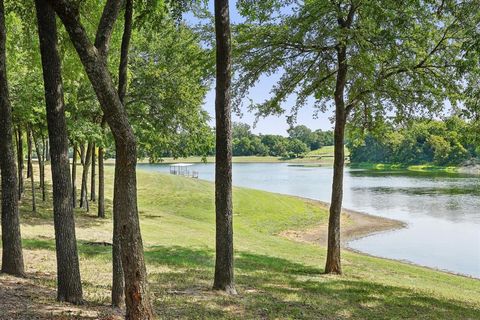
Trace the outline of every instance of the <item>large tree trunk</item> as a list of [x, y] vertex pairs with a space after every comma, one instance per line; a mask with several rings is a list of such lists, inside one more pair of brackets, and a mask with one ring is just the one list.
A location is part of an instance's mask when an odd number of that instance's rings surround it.
[[18, 172], [18, 199], [21, 200], [23, 196], [24, 190], [24, 181], [23, 176], [24, 164], [23, 143], [23, 134], [19, 126], [17, 129], [17, 150]]
[[327, 257], [325, 269], [325, 273], [338, 274], [342, 274], [341, 263], [340, 220], [341, 214], [343, 194], [344, 151], [344, 135], [347, 116], [344, 100], [344, 92], [348, 67], [346, 59], [346, 50], [345, 46], [339, 46], [338, 53], [338, 70], [336, 82], [336, 87], [334, 95], [336, 109], [335, 114], [334, 147], [334, 169], [330, 210], [328, 232], [328, 240]]
[[1, 272], [17, 276], [25, 276], [24, 268], [20, 228], [17, 183], [17, 170], [14, 156], [12, 114], [9, 97], [6, 67], [6, 35], [5, 22], [4, 1], [0, 0], [0, 162], [2, 198], [1, 208], [2, 254], [2, 261]]
[[232, 208], [232, 146], [231, 113], [231, 42], [228, 0], [215, 0], [216, 59], [216, 98], [215, 102], [216, 116], [216, 152], [215, 175], [215, 196], [216, 218], [216, 258], [213, 289], [222, 290], [232, 294], [236, 294], [234, 283], [233, 219]]
[[96, 200], [96, 185], [95, 187], [96, 179], [96, 147], [94, 142], [92, 145], [91, 164], [91, 172], [90, 199], [93, 202], [97, 201]]
[[[112, 263], [113, 270], [112, 285], [112, 305], [117, 307], [121, 305], [124, 299], [124, 275], [122, 265], [120, 235], [121, 231], [119, 222], [120, 217], [115, 213], [119, 213], [114, 210], [114, 221], [113, 242]], [[119, 75], [118, 93], [121, 104], [124, 106], [127, 87], [128, 65], [128, 54], [131, 36], [133, 15], [133, 0], [127, 0], [126, 3], [124, 17], [124, 29], [122, 37], [121, 50], [120, 54]]]
[[76, 175], [77, 167], [78, 150], [76, 142], [73, 146], [72, 165], [72, 201], [74, 209], [76, 207], [77, 195], [76, 179], [77, 173]]
[[33, 148], [32, 139], [32, 134], [31, 130], [27, 129], [27, 135], [28, 155], [28, 170], [30, 174], [29, 176], [31, 184], [32, 205], [32, 212], [36, 212], [36, 199], [35, 184], [33, 168], [32, 157]]
[[38, 160], [39, 170], [40, 186], [42, 193], [42, 201], [46, 201], [46, 197], [45, 178], [45, 167], [44, 160], [40, 147], [39, 142], [35, 135], [33, 135], [33, 139], [37, 156]]
[[57, 49], [57, 33], [55, 13], [46, 0], [35, 0], [37, 16], [45, 91], [48, 131], [49, 135], [53, 188], [54, 220], [57, 263], [57, 284], [58, 288], [57, 299], [61, 301], [65, 301], [78, 304], [83, 302], [81, 281], [75, 231], [75, 226], [72, 199], [72, 191], [69, 160], [68, 155], [68, 143], [63, 94], [60, 59]]
[[88, 143], [87, 149], [85, 155], [85, 160], [83, 164], [82, 178], [81, 185], [80, 206], [80, 208], [84, 208], [88, 211], [89, 211], [88, 190], [88, 175], [90, 166], [93, 143], [89, 142]]
[[104, 52], [115, 21], [121, 6], [121, 0], [107, 0], [97, 33], [96, 46], [93, 46], [79, 20], [78, 8], [72, 7], [71, 3], [65, 0], [48, 0], [62, 20], [82, 62], [94, 89], [115, 140], [116, 150], [115, 182], [114, 195], [114, 216], [118, 217], [123, 268], [124, 272], [125, 286], [126, 319], [153, 319], [154, 317], [149, 295], [146, 271], [137, 205], [136, 168], [137, 154], [135, 137], [122, 104], [107, 67]]

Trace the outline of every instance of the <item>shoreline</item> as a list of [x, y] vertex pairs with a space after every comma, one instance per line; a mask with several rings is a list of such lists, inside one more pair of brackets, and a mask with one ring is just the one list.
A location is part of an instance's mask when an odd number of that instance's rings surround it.
[[[341, 246], [345, 249], [349, 249], [348, 242], [379, 233], [397, 230], [407, 227], [407, 223], [399, 220], [391, 219], [353, 210], [342, 208], [341, 225]], [[320, 244], [326, 247], [328, 231], [328, 223], [324, 223], [302, 230], [285, 230], [279, 233], [279, 235], [288, 239], [300, 242]], [[295, 197], [306, 201], [314, 203], [321, 206], [328, 211], [329, 203], [302, 197]]]
[[[453, 271], [420, 264], [404, 259], [397, 259], [379, 256], [349, 247], [348, 243], [362, 238], [406, 228], [408, 224], [402, 221], [373, 215], [366, 213], [348, 209], [342, 209], [341, 226], [341, 245], [342, 249], [358, 254], [379, 259], [407, 264], [413, 266], [420, 267], [453, 275], [475, 280], [480, 281], [480, 278], [470, 275], [459, 273]], [[280, 236], [290, 240], [305, 243], [321, 245], [327, 247], [327, 239], [328, 223], [324, 223], [304, 230], [285, 230], [278, 234]], [[296, 197], [304, 200], [318, 204], [328, 209], [329, 203], [302, 197]], [[345, 225], [346, 219], [352, 219], [349, 224]]]

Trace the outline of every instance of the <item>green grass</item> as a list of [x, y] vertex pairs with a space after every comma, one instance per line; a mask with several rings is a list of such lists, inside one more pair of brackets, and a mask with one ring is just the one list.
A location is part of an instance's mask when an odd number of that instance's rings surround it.
[[[157, 314], [160, 319], [404, 319], [480, 319], [480, 281], [393, 261], [343, 251], [344, 276], [322, 275], [326, 251], [322, 246], [291, 241], [276, 235], [284, 229], [299, 229], [326, 222], [327, 212], [323, 207], [311, 201], [243, 188], [234, 189], [235, 268], [238, 296], [231, 297], [211, 291], [214, 263], [214, 192], [212, 183], [175, 176], [139, 171], [138, 176], [138, 199], [149, 279]], [[85, 296], [93, 303], [108, 304], [110, 276], [110, 247], [88, 245], [87, 241], [108, 241], [111, 230], [111, 219], [99, 220], [77, 210], [77, 232]], [[48, 212], [35, 218], [28, 214], [22, 227], [25, 248], [44, 257], [35, 266], [42, 272], [55, 271], [54, 256], [53, 226], [44, 218]], [[112, 167], [107, 167], [107, 196], [112, 194]], [[53, 287], [55, 281], [44, 281], [42, 285]], [[112, 209], [110, 200], [107, 208]]]

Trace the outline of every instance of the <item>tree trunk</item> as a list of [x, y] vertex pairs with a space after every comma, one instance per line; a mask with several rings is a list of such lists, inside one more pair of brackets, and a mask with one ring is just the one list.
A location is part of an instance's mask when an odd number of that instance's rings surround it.
[[19, 126], [17, 129], [17, 150], [18, 172], [18, 199], [21, 200], [24, 192], [24, 181], [23, 176], [24, 164], [23, 143], [23, 135], [21, 130]]
[[72, 203], [74, 208], [76, 207], [77, 195], [76, 179], [77, 173], [76, 175], [77, 167], [77, 161], [78, 151], [76, 142], [73, 146], [72, 165]]
[[336, 109], [335, 114], [334, 147], [334, 169], [330, 210], [328, 232], [328, 240], [327, 257], [325, 269], [325, 273], [332, 274], [342, 274], [341, 266], [340, 231], [340, 222], [343, 194], [344, 151], [344, 135], [347, 116], [344, 100], [344, 92], [348, 67], [346, 59], [347, 59], [345, 46], [339, 46], [338, 53], [338, 70], [336, 82], [336, 87], [334, 95]]
[[90, 142], [89, 141], [85, 155], [85, 160], [83, 166], [83, 168], [81, 186], [80, 208], [85, 208], [87, 212], [89, 211], [88, 190], [87, 184], [88, 180], [88, 176], [90, 165], [92, 150], [92, 143]]
[[46, 197], [45, 178], [45, 167], [44, 160], [40, 147], [39, 142], [35, 135], [33, 135], [33, 139], [37, 156], [38, 160], [39, 170], [40, 186], [42, 193], [42, 201], [46, 201]]
[[86, 144], [82, 143], [80, 145], [80, 159], [82, 167], [84, 166], [85, 162], [85, 145]]
[[[124, 300], [124, 290], [125, 283], [121, 255], [121, 251], [120, 234], [121, 232], [119, 220], [122, 218], [118, 215], [119, 211], [114, 211], [113, 221], [114, 219], [113, 240], [112, 265], [113, 269], [112, 286], [112, 305], [118, 307], [121, 305]], [[131, 36], [133, 13], [133, 0], [127, 0], [126, 3], [124, 17], [124, 29], [122, 37], [121, 50], [120, 55], [119, 74], [118, 95], [123, 108], [125, 104], [125, 99], [127, 87], [128, 67], [128, 54]]]
[[28, 155], [28, 170], [30, 173], [31, 190], [32, 198], [32, 212], [36, 212], [36, 200], [35, 185], [33, 168], [32, 157], [33, 146], [32, 143], [32, 131], [27, 129], [27, 135]]
[[92, 143], [91, 165], [91, 183], [90, 188], [91, 186], [90, 195], [90, 200], [93, 202], [97, 201], [96, 200], [96, 185], [95, 187], [96, 179], [96, 148], [95, 143]]
[[32, 163], [32, 145], [30, 133], [28, 127], [27, 129], [27, 179], [31, 177], [32, 173], [31, 169], [33, 168]]
[[48, 130], [49, 135], [53, 188], [54, 219], [57, 265], [57, 284], [58, 288], [57, 297], [58, 301], [65, 301], [78, 304], [83, 302], [83, 298], [76, 241], [74, 215], [72, 201], [72, 189], [68, 151], [68, 143], [62, 80], [60, 60], [57, 49], [57, 33], [55, 13], [46, 0], [35, 0], [36, 7], [45, 92]]
[[102, 146], [98, 148], [98, 185], [99, 183], [98, 190], [98, 217], [101, 218], [105, 218], [105, 213], [104, 192], [104, 187], [105, 183], [104, 176], [104, 150]]
[[13, 131], [11, 107], [9, 97], [6, 67], [6, 35], [5, 22], [4, 1], [0, 0], [0, 160], [1, 182], [2, 195], [1, 200], [1, 210], [2, 256], [2, 261], [1, 272], [17, 276], [25, 276], [24, 268], [19, 217], [17, 175], [17, 170], [14, 157], [13, 136]]
[[[78, 9], [72, 7], [71, 3], [65, 0], [48, 0], [62, 20], [92, 84], [115, 140], [116, 154], [114, 200], [114, 216], [118, 217], [120, 242], [125, 285], [126, 319], [141, 319], [146, 320], [155, 318], [151, 304], [149, 294], [137, 205], [136, 166], [137, 157], [136, 142], [133, 132], [122, 104], [107, 67], [106, 59], [97, 48], [102, 47], [108, 47], [106, 43], [98, 43], [95, 48], [90, 41], [85, 30], [79, 21]], [[108, 0], [106, 4], [97, 33], [108, 40], [121, 4], [120, 0]]]
[[47, 162], [50, 162], [51, 161], [50, 150], [50, 144], [49, 139], [48, 137], [45, 141], [45, 158]]
[[216, 59], [216, 99], [215, 103], [216, 115], [216, 152], [215, 175], [215, 196], [216, 218], [216, 258], [213, 289], [222, 290], [232, 294], [236, 294], [234, 282], [233, 224], [232, 203], [232, 146], [231, 113], [231, 42], [228, 0], [215, 0]]

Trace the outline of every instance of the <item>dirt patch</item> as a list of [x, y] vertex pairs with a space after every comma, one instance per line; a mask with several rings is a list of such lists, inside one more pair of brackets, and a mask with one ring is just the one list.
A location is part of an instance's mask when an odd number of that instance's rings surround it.
[[[341, 236], [342, 246], [345, 246], [348, 241], [366, 236], [375, 233], [402, 228], [406, 226], [403, 222], [349, 210], [343, 210], [341, 218]], [[328, 224], [324, 223], [304, 230], [289, 230], [281, 232], [280, 235], [289, 239], [301, 242], [314, 243], [318, 243], [325, 246], [327, 245], [328, 228]], [[314, 201], [323, 207], [328, 208], [328, 204], [323, 202]]]

